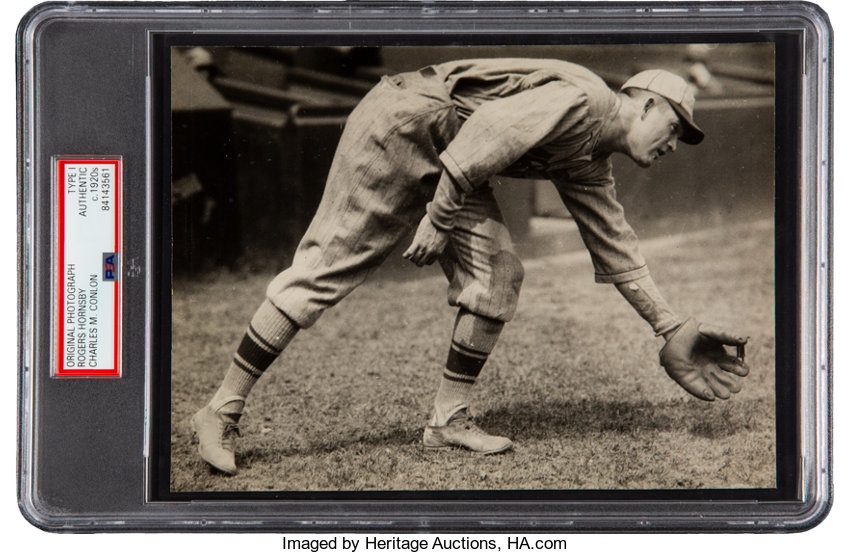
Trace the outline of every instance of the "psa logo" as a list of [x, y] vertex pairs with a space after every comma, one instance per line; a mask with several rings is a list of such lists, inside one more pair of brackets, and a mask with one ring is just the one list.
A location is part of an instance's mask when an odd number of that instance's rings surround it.
[[103, 270], [103, 281], [117, 281], [119, 277], [119, 253], [103, 253], [103, 262], [102, 266]]

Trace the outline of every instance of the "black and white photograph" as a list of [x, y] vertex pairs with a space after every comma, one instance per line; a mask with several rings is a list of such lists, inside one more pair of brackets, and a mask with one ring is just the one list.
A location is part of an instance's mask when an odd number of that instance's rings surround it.
[[774, 43], [742, 43], [443, 46], [179, 46], [170, 48], [171, 159], [170, 434], [169, 490], [176, 493], [291, 491], [647, 491], [761, 490], [779, 487], [776, 348], [777, 272]]

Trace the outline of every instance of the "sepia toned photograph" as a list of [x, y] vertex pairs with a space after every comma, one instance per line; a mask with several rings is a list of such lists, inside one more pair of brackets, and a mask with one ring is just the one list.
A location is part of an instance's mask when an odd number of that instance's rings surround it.
[[772, 42], [739, 43], [456, 46], [182, 46], [170, 48], [170, 343], [167, 478], [171, 493], [350, 491], [743, 491], [776, 489], [781, 478], [777, 408], [777, 306], [776, 135], [775, 48]]

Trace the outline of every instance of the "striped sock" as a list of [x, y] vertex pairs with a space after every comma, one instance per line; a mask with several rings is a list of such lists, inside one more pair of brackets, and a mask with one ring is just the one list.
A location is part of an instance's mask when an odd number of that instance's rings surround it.
[[450, 351], [434, 403], [434, 414], [431, 421], [432, 426], [444, 426], [453, 414], [466, 407], [473, 386], [490, 353], [494, 348], [504, 324], [503, 322], [483, 317], [461, 309], [456, 319]]
[[296, 324], [266, 299], [255, 313], [229, 367], [222, 383], [212, 400], [210, 405], [216, 405], [222, 400], [235, 396], [244, 399], [262, 374], [280, 354], [294, 337], [299, 329]]

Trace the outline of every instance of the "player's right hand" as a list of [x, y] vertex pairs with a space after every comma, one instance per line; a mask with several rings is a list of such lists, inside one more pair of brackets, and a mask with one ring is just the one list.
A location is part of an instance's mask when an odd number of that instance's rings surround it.
[[411, 244], [408, 249], [404, 252], [403, 257], [411, 261], [420, 267], [432, 264], [442, 253], [446, 248], [449, 238], [449, 234], [436, 228], [431, 221], [427, 213], [421, 220]]

